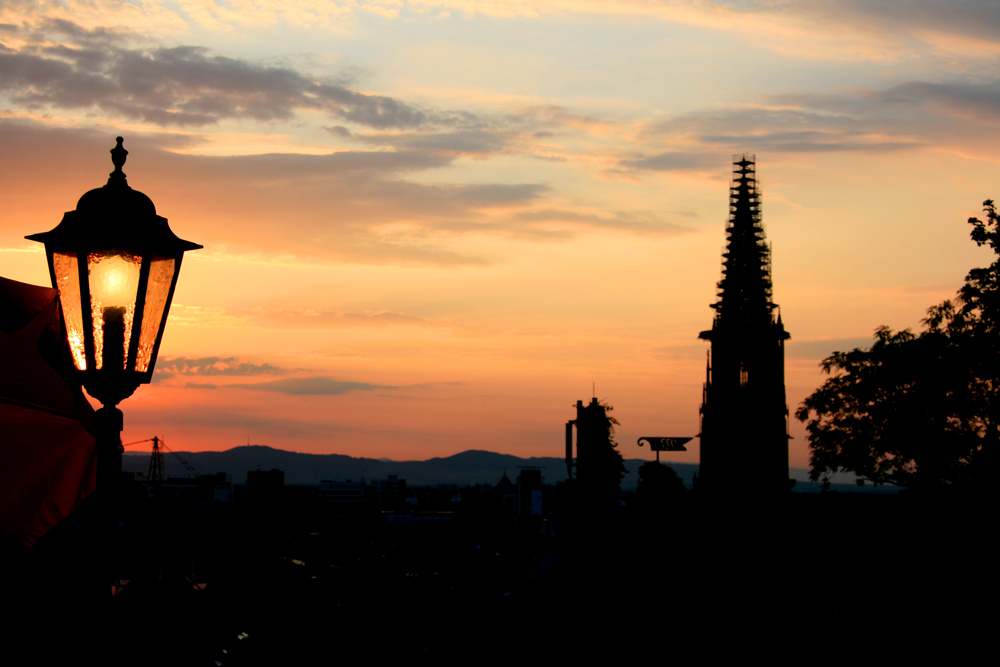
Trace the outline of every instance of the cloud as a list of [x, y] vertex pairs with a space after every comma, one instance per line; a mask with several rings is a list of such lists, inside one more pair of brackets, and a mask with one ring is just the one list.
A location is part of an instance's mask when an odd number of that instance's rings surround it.
[[348, 138], [352, 136], [352, 135], [349, 129], [343, 126], [339, 126], [325, 127], [324, 129], [331, 134], [337, 137], [342, 138]]
[[354, 312], [317, 309], [298, 309], [261, 307], [252, 310], [252, 316], [255, 321], [283, 327], [330, 327], [343, 326], [347, 327], [364, 326], [362, 327], [429, 325], [429, 321], [416, 316], [387, 310]]
[[918, 140], [880, 141], [861, 135], [854, 136], [820, 131], [805, 131], [803, 132], [776, 132], [753, 134], [708, 135], [702, 138], [704, 142], [723, 144], [730, 147], [739, 146], [753, 146], [754, 151], [783, 152], [875, 151], [879, 152], [912, 148], [922, 145]]
[[375, 385], [361, 382], [340, 381], [329, 377], [318, 376], [314, 377], [290, 378], [259, 383], [230, 385], [232, 387], [251, 390], [275, 392], [290, 395], [302, 396], [307, 395], [338, 395], [356, 391], [367, 391], [381, 389], [393, 389], [397, 387]]
[[[125, 32], [102, 29], [85, 29], [67, 20], [45, 21], [37, 31], [22, 30], [20, 47], [0, 49], [0, 92], [16, 104], [32, 108], [55, 107], [64, 109], [97, 108], [121, 118], [139, 120], [163, 126], [198, 127], [215, 124], [224, 119], [250, 119], [261, 122], [288, 120], [303, 111], [318, 111], [336, 119], [379, 130], [473, 126], [480, 122], [471, 112], [445, 111], [418, 107], [388, 96], [360, 93], [334, 81], [317, 79], [289, 67], [280, 67], [219, 55], [206, 48], [194, 46], [156, 47], [132, 47], [134, 37]], [[50, 44], [49, 37], [61, 38], [65, 44]]]
[[[177, 233], [211, 248], [225, 247], [230, 254], [280, 256], [316, 261], [345, 261], [375, 264], [458, 266], [485, 266], [499, 260], [463, 250], [462, 239], [471, 236], [495, 236], [542, 242], [562, 241], [592, 230], [658, 235], [681, 234], [689, 228], [674, 215], [653, 211], [604, 210], [594, 206], [555, 205], [548, 200], [552, 189], [542, 183], [490, 183], [442, 184], [409, 181], [406, 175], [450, 165], [451, 157], [415, 151], [343, 151], [326, 155], [274, 154], [239, 156], [206, 156], [172, 153], [171, 147], [184, 143], [183, 137], [130, 135], [125, 140], [131, 154], [125, 168], [132, 186], [149, 194]], [[59, 174], [59, 182], [77, 183], [60, 195], [56, 214], [72, 207], [84, 190], [101, 184], [107, 167], [84, 174], [68, 170], [71, 164], [102, 165], [113, 142], [113, 131], [54, 129], [39, 123], [0, 120], [0, 143], [19, 159], [0, 162], [0, 177], [14, 190], [30, 185], [36, 173]], [[318, 319], [373, 324], [376, 319], [323, 312]]]
[[[339, 395], [356, 391], [392, 390], [399, 389], [422, 390], [442, 386], [460, 386], [466, 384], [462, 381], [445, 381], [418, 383], [404, 386], [377, 385], [361, 382], [343, 381], [324, 376], [290, 378], [264, 382], [227, 384], [186, 382], [183, 387], [191, 389], [241, 389], [279, 393], [294, 396], [319, 395]], [[398, 398], [413, 398], [405, 396], [394, 396]]]
[[214, 356], [195, 358], [179, 357], [163, 359], [158, 362], [156, 368], [156, 374], [158, 378], [176, 375], [226, 376], [279, 375], [286, 374], [286, 370], [267, 363], [258, 364], [236, 357], [220, 357]]
[[[809, 124], [813, 132], [822, 132], [826, 137], [822, 142], [810, 137], [806, 142], [819, 150], [838, 145], [842, 148], [883, 150], [898, 147], [935, 146], [959, 146], [972, 153], [994, 154], [998, 146], [996, 129], [1000, 126], [1000, 78], [976, 81], [955, 80], [937, 82], [907, 81], [882, 89], [864, 89], [840, 94], [791, 94], [775, 95], [768, 99], [773, 103], [799, 109], [790, 113], [813, 118]], [[794, 145], [797, 138], [792, 137], [788, 140]], [[796, 131], [804, 131], [805, 122]]]
[[549, 209], [520, 212], [512, 217], [512, 223], [537, 225], [544, 223], [560, 223], [583, 227], [623, 231], [646, 235], [675, 235], [693, 231], [691, 227], [668, 220], [660, 213], [649, 211], [613, 211], [598, 213], [585, 213], [551, 208]]
[[[321, 395], [339, 395], [356, 391], [393, 390], [398, 389], [422, 390], [443, 386], [461, 386], [466, 383], [462, 381], [443, 381], [419, 383], [403, 386], [377, 385], [361, 382], [343, 381], [324, 376], [289, 378], [265, 382], [233, 384], [201, 383], [189, 382], [184, 385], [185, 388], [200, 389], [241, 389], [279, 393], [294, 396]], [[412, 396], [394, 396], [398, 398], [412, 398]]]
[[[165, 151], [180, 140], [128, 134], [125, 146], [131, 151], [125, 169], [132, 186], [149, 194], [180, 236], [185, 234], [183, 221], [197, 220], [197, 241], [207, 246], [225, 246], [238, 253], [290, 254], [303, 258], [382, 264], [486, 265], [488, 259], [461, 250], [448, 235], [434, 235], [434, 231], [447, 231], [453, 221], [483, 219], [486, 211], [513, 210], [536, 203], [548, 193], [548, 187], [537, 183], [510, 184], [500, 183], [445, 184], [417, 183], [404, 178], [408, 173], [447, 166], [451, 158], [417, 151], [344, 151], [327, 155], [275, 154], [240, 156], [200, 156]], [[50, 128], [38, 122], [0, 120], [0, 144], [18, 159], [0, 161], [0, 178], [13, 190], [34, 191], [39, 172], [54, 177], [71, 192], [49, 191], [47, 198], [60, 197], [62, 212], [72, 207], [84, 190], [101, 185], [109, 168], [104, 166], [115, 130]], [[73, 165], [100, 165], [97, 170], [82, 175]], [[483, 233], [504, 232], [483, 227]]]
[[[911, 33], [917, 31], [930, 31], [977, 37], [988, 40], [1000, 38], [1000, 6], [994, 0], [954, 0], [942, 3], [938, 0], [845, 0], [833, 3], [822, 0], [807, 0], [795, 3], [794, 8], [811, 17], [818, 23], [835, 22], [869, 30], [891, 33]], [[790, 3], [783, 2], [730, 0], [727, 4], [736, 4], [766, 11], [787, 11]]]
[[720, 150], [780, 153], [859, 151], [881, 152], [940, 146], [961, 146], [971, 152], [988, 152], [997, 147], [996, 130], [1000, 124], [1000, 79], [982, 81], [904, 82], [881, 89], [866, 89], [824, 94], [772, 94], [759, 104], [685, 114], [646, 124], [637, 135], [649, 146], [687, 146], [687, 150], [671, 150], [643, 155], [624, 155], [619, 158], [620, 169], [629, 170], [676, 171], [704, 168], [713, 164]]
[[600, 229], [646, 235], [665, 236], [687, 233], [694, 228], [671, 221], [658, 212], [646, 211], [629, 211], [583, 212], [553, 207], [506, 212], [494, 219], [474, 221], [466, 220], [444, 221], [436, 225], [436, 229], [461, 233], [501, 234], [525, 240], [546, 241], [558, 241], [570, 239], [587, 229]]
[[983, 80], [956, 80], [939, 82], [907, 81], [893, 85], [881, 90], [869, 89], [856, 90], [849, 93], [807, 94], [781, 94], [770, 96], [769, 101], [782, 105], [799, 107], [800, 111], [792, 111], [784, 113], [800, 114], [803, 118], [828, 116], [831, 120], [838, 117], [842, 123], [854, 122], [857, 118], [881, 115], [885, 117], [927, 111], [946, 114], [952, 116], [973, 117], [995, 121], [1000, 117], [1000, 78]]
[[670, 151], [654, 155], [621, 160], [620, 165], [627, 168], [663, 171], [688, 170], [710, 166], [719, 161], [712, 156], [701, 153], [687, 153]]
[[11, 22], [46, 11], [49, 15], [68, 17], [90, 26], [114, 24], [148, 30], [189, 30], [196, 26], [209, 31], [241, 30], [272, 27], [336, 30], [352, 26], [368, 12], [387, 19], [412, 20], [422, 14], [450, 20], [460, 15], [465, 22], [482, 17], [500, 17], [524, 20], [572, 15], [594, 15], [615, 18], [634, 16], [653, 21], [678, 22], [719, 29], [752, 31], [759, 34], [770, 29], [769, 38], [791, 31], [801, 39], [812, 43], [841, 36], [844, 32], [884, 36], [897, 43], [917, 41], [930, 32], [995, 42], [1000, 34], [1000, 9], [994, 0], [842, 0], [664, 0], [546, 0], [438, 0], [367, 0], [363, 3], [307, 0], [280, 5], [252, 0], [211, 0], [195, 3], [123, 3], [117, 0], [94, 0], [44, 3], [37, 0], [6, 0], [0, 17]]
[[956, 81], [943, 83], [912, 81], [893, 86], [882, 92], [872, 92], [866, 93], [870, 98], [888, 105], [910, 105], [920, 107], [932, 107], [964, 119], [975, 118], [996, 123], [1000, 118], [1000, 79], [982, 82], [960, 82]]
[[[661, 141], [694, 141], [700, 144], [723, 144], [731, 151], [754, 150], [765, 148], [777, 151], [883, 150], [887, 148], [912, 147], [915, 141], [909, 134], [892, 140], [883, 133], [880, 123], [873, 123], [874, 119], [861, 108], [848, 109], [813, 103], [801, 96], [774, 96], [767, 101], [786, 108], [770, 108], [766, 106], [744, 106], [725, 110], [688, 114], [650, 124], [643, 131], [643, 135], [656, 137]], [[705, 166], [703, 153], [667, 152], [643, 158], [623, 160], [623, 166], [650, 169], [679, 169]]]
[[[354, 137], [368, 143], [393, 147], [397, 149], [413, 150], [435, 154], [454, 156], [483, 156], [501, 152], [510, 145], [511, 133], [497, 130], [475, 129], [464, 129], [455, 131], [422, 133], [418, 134], [358, 135]], [[333, 128], [328, 128], [331, 133], [338, 134]]]

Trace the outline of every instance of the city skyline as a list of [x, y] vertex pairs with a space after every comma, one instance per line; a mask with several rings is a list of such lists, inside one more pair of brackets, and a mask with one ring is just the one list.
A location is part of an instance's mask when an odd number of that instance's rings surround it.
[[[791, 412], [823, 381], [818, 362], [835, 350], [870, 345], [874, 327], [918, 328], [927, 307], [954, 296], [968, 270], [991, 259], [969, 239], [966, 220], [1000, 192], [999, 8], [986, 2], [741, 3], [605, 1], [583, 3], [450, 0], [298, 3], [287, 10], [262, 2], [9, 2], [0, 9], [0, 125], [5, 216], [0, 228], [0, 275], [47, 285], [44, 253], [23, 236], [50, 230], [86, 191], [104, 185], [115, 135], [125, 136], [128, 183], [150, 197], [178, 235], [206, 246], [186, 256], [152, 384], [122, 403], [125, 443], [159, 434], [173, 450], [227, 449], [250, 442], [288, 450], [413, 460], [477, 449], [527, 456], [559, 456], [574, 403], [592, 394], [614, 406], [623, 456], [653, 458], [638, 436], [695, 436], [708, 346], [697, 334], [710, 326], [721, 268], [733, 153], [756, 154], [766, 238], [772, 244], [774, 299], [793, 338], [786, 343], [786, 388]], [[792, 420], [790, 464], [807, 467], [805, 430]], [[698, 462], [697, 439], [686, 453], [663, 460]]]

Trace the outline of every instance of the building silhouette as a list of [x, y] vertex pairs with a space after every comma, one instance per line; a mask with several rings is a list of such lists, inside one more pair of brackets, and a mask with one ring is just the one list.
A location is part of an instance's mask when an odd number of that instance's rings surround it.
[[755, 158], [744, 154], [733, 157], [734, 174], [730, 195], [730, 215], [726, 229], [727, 243], [723, 255], [722, 278], [718, 285], [718, 300], [712, 306], [715, 314], [711, 329], [700, 333], [699, 337], [711, 342], [701, 413], [699, 488], [710, 491], [775, 492], [788, 488], [788, 416], [784, 380], [784, 341], [790, 337], [783, 326], [778, 306], [772, 302], [771, 253], [761, 221], [760, 197], [755, 174]]
[[534, 466], [523, 466], [517, 478], [517, 516], [519, 520], [525, 520], [534, 517], [541, 517], [543, 513], [543, 485], [541, 468]]
[[[614, 426], [618, 422], [608, 414], [612, 408], [594, 397], [587, 406], [581, 400], [576, 403], [576, 419], [566, 423], [566, 461], [569, 478], [575, 485], [578, 496], [582, 502], [590, 503], [597, 507], [608, 507], [617, 506], [621, 490], [621, 478], [627, 471], [614, 439]], [[573, 457], [573, 427], [577, 431], [576, 458]]]

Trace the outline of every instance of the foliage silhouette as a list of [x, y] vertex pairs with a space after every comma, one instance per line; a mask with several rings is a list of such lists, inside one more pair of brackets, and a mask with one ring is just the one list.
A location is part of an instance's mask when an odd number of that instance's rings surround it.
[[636, 499], [640, 506], [651, 509], [660, 509], [671, 500], [688, 492], [683, 481], [674, 469], [657, 461], [648, 461], [639, 468], [638, 475], [638, 485], [636, 495]]
[[808, 421], [811, 479], [828, 481], [829, 474], [841, 470], [858, 474], [860, 482], [891, 483], [916, 489], [951, 487], [971, 488], [983, 485], [994, 466], [998, 437], [1000, 364], [1000, 218], [992, 199], [984, 202], [985, 221], [970, 217], [971, 237], [979, 246], [989, 245], [997, 256], [989, 267], [971, 269], [956, 299], [929, 308], [921, 333], [878, 328], [871, 349], [836, 352], [820, 364], [831, 377], [803, 402], [796, 415], [799, 420]]
[[615, 440], [614, 428], [619, 422], [609, 414], [614, 409], [610, 405], [600, 402], [595, 398], [578, 413], [577, 425], [578, 431], [578, 481], [583, 497], [583, 502], [596, 508], [606, 508], [618, 506], [621, 496], [621, 482], [627, 471]]

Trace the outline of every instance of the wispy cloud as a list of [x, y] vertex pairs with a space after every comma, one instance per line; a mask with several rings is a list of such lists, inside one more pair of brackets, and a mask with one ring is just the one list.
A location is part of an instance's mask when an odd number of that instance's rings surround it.
[[[352, 135], [357, 139], [366, 143], [382, 146], [390, 146], [399, 150], [409, 150], [454, 157], [461, 156], [469, 156], [480, 157], [501, 152], [508, 148], [511, 142], [511, 132], [496, 129], [471, 128], [461, 130], [441, 132]], [[340, 126], [326, 129], [334, 135], [344, 137], [346, 129]]]
[[267, 363], [254, 363], [248, 360], [236, 357], [225, 357], [211, 356], [197, 358], [179, 357], [163, 359], [157, 363], [156, 372], [157, 377], [169, 377], [175, 375], [210, 376], [242, 376], [265, 375], [284, 375], [286, 370]]
[[908, 81], [878, 89], [862, 89], [849, 92], [818, 94], [785, 94], [772, 96], [770, 100], [775, 103], [800, 109], [789, 113], [812, 117], [812, 130], [822, 132], [827, 138], [821, 145], [840, 144], [846, 147], [883, 149], [892, 147], [958, 145], [974, 152], [982, 150], [993, 152], [997, 145], [996, 130], [1000, 125], [1000, 79], [993, 78], [988, 80]]
[[[195, 211], [201, 221], [199, 243], [230, 246], [240, 252], [286, 253], [303, 257], [383, 264], [486, 265], [488, 260], [449, 243], [448, 235], [433, 238], [429, 233], [456, 220], [482, 219], [485, 210], [526, 206], [540, 200], [548, 190], [544, 185], [493, 183], [451, 184], [417, 183], [403, 178], [407, 173], [448, 165], [448, 157], [413, 151], [346, 151], [325, 155], [282, 154], [214, 157], [172, 153], [158, 148], [162, 141], [132, 134], [126, 145], [150, 167], [144, 178], [154, 178], [161, 190], [184, 194], [175, 201], [156, 195], [158, 210], [170, 217], [179, 209]], [[0, 143], [21, 155], [19, 161], [0, 161], [0, 178], [12, 185], [30, 182], [34, 174], [52, 170], [51, 155], [60, 154], [60, 163], [84, 163], [107, 152], [110, 132], [53, 128], [37, 122], [0, 120]], [[239, 234], [233, 234], [232, 220], [239, 220]], [[134, 187], [144, 188], [143, 180], [130, 179]], [[290, 207], [294, 207], [294, 219], [289, 220]]]
[[312, 308], [307, 309], [273, 308], [264, 306], [253, 309], [250, 317], [256, 322], [284, 327], [300, 327], [304, 328], [315, 327], [371, 327], [427, 325], [431, 323], [426, 319], [404, 313], [386, 310], [353, 312], [318, 309]]
[[[813, 18], [817, 23], [833, 21], [842, 25], [863, 26], [870, 30], [895, 33], [911, 33], [917, 31], [944, 32], [993, 39], [1000, 37], [1000, 5], [990, 0], [956, 0], [945, 3], [934, 0], [845, 0], [833, 3], [820, 0], [808, 0], [795, 3], [796, 9]], [[724, 4], [743, 6], [753, 10], [777, 13], [787, 9], [790, 3], [765, 0], [746, 2], [730, 0]]]
[[296, 396], [321, 395], [339, 395], [356, 391], [368, 391], [382, 389], [392, 389], [397, 387], [375, 385], [362, 382], [343, 381], [323, 376], [290, 378], [265, 382], [221, 385], [210, 383], [188, 383], [184, 386], [191, 388], [204, 389], [231, 388], [272, 392]]
[[645, 156], [638, 156], [621, 160], [620, 165], [627, 168], [663, 171], [681, 171], [699, 168], [715, 166], [713, 157], [704, 153], [696, 153], [668, 151], [662, 153]]
[[[671, 146], [670, 150], [620, 156], [620, 169], [662, 171], [696, 170], [712, 166], [712, 159], [721, 151], [737, 152], [746, 150], [791, 153], [845, 151], [881, 152], [961, 144], [971, 151], [992, 150], [996, 143], [995, 131], [1000, 125], [1000, 79], [982, 81], [957, 81], [939, 82], [909, 81], [877, 89], [870, 88], [828, 93], [789, 93], [769, 95], [758, 104], [746, 104], [728, 109], [693, 112], [646, 123], [637, 134], [648, 146]], [[683, 151], [672, 148], [678, 145], [686, 147]]]

